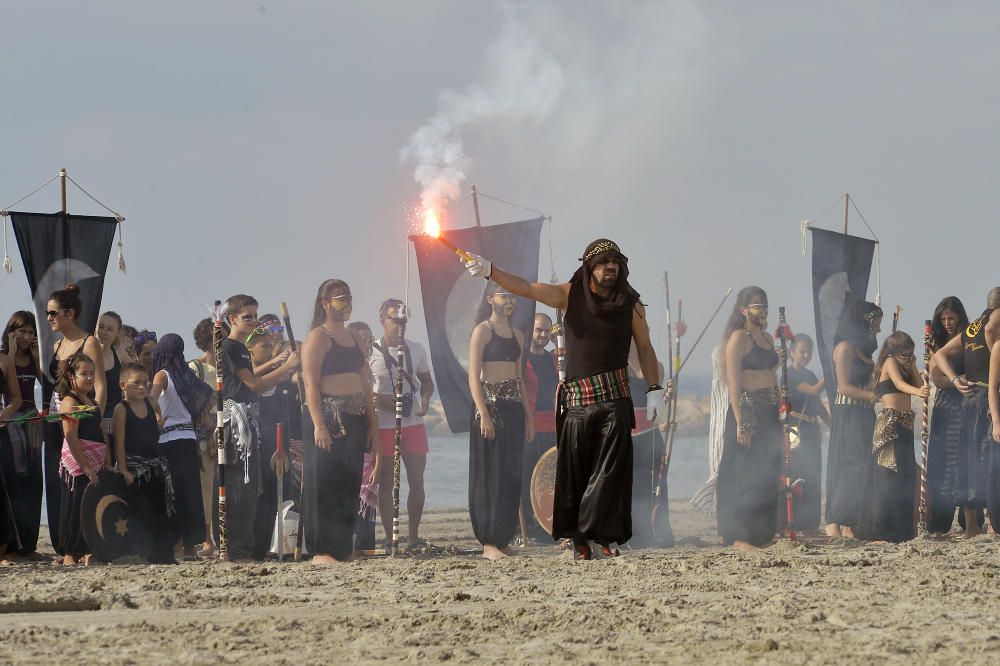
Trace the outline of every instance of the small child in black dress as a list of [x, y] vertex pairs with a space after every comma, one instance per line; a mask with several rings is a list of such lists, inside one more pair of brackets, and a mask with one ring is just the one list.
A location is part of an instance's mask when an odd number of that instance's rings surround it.
[[152, 527], [154, 531], [154, 546], [151, 559], [154, 563], [175, 563], [169, 520], [174, 513], [174, 491], [166, 459], [156, 455], [161, 419], [157, 402], [149, 400], [147, 386], [148, 374], [144, 366], [135, 362], [127, 362], [121, 367], [120, 386], [124, 400], [114, 407], [112, 422], [116, 468], [130, 486], [136, 481], [148, 499], [152, 514]]

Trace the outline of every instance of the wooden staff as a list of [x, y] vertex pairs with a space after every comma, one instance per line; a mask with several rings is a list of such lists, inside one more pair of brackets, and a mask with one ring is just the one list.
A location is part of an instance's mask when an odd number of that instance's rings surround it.
[[673, 446], [673, 435], [676, 428], [676, 415], [677, 399], [676, 372], [679, 367], [679, 334], [676, 338], [676, 347], [674, 341], [670, 302], [668, 277], [666, 271], [664, 276], [666, 303], [668, 350], [668, 386], [672, 385], [673, 392], [666, 406], [665, 422], [666, 426], [663, 452], [659, 462], [659, 468], [654, 487], [654, 498], [651, 515], [651, 523], [654, 539], [663, 546], [665, 542], [665, 534], [669, 527], [669, 513], [663, 506], [666, 500], [666, 483]]
[[226, 514], [226, 492], [225, 471], [226, 459], [223, 386], [224, 366], [222, 345], [223, 337], [222, 324], [221, 303], [217, 303], [216, 314], [213, 331], [213, 341], [216, 359], [216, 432], [217, 454], [218, 488], [219, 554], [219, 559], [228, 560]]
[[398, 557], [400, 553], [399, 544], [400, 491], [401, 477], [401, 455], [403, 408], [403, 374], [405, 335], [405, 328], [404, 335], [401, 339], [396, 351], [395, 411], [392, 501], [393, 505], [392, 528], [392, 540], [391, 551], [392, 557]]
[[796, 541], [796, 535], [793, 525], [794, 518], [793, 499], [793, 490], [790, 477], [791, 457], [791, 445], [789, 417], [791, 409], [789, 401], [787, 343], [787, 326], [784, 306], [779, 306], [779, 321], [778, 334], [780, 342], [781, 378], [781, 396], [782, 404], [780, 413], [783, 429], [784, 456], [781, 485], [784, 489], [785, 495], [786, 520], [785, 529], [786, 535], [791, 541]]
[[[300, 494], [298, 502], [299, 518], [294, 555], [294, 561], [301, 561], [304, 530], [304, 490], [305, 482], [304, 475], [305, 469], [304, 460], [305, 456], [303, 450], [303, 469], [300, 475]], [[291, 325], [288, 309], [285, 302], [280, 302], [279, 307], [284, 326], [288, 334], [289, 342], [292, 353], [298, 352], [297, 343]], [[303, 377], [299, 370], [297, 383], [300, 399], [300, 415], [304, 418], [307, 408]]]
[[[922, 535], [926, 534], [928, 520], [930, 508], [929, 504], [927, 470], [929, 438], [929, 395], [923, 399], [922, 412], [921, 455], [919, 501], [918, 534]], [[932, 342], [932, 320], [925, 320], [924, 333], [924, 351], [925, 383], [930, 381], [930, 366]]]
[[[278, 537], [277, 554], [279, 561], [283, 561], [284, 555], [284, 519], [281, 513], [281, 506], [283, 502], [283, 485], [284, 469], [280, 470], [276, 468], [277, 497], [278, 511], [277, 521]], [[284, 442], [284, 425], [281, 421], [276, 424], [276, 452], [279, 458], [285, 455]]]

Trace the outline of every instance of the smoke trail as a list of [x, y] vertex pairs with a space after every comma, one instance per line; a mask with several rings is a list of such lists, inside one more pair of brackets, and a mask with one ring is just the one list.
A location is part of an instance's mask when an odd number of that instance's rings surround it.
[[526, 14], [505, 4], [503, 25], [498, 39], [487, 48], [483, 80], [471, 85], [461, 92], [447, 90], [440, 94], [438, 113], [412, 135], [400, 154], [401, 162], [415, 164], [414, 180], [422, 186], [421, 199], [424, 209], [437, 209], [442, 204], [457, 197], [470, 162], [463, 152], [462, 130], [472, 123], [498, 118], [540, 122], [548, 113], [563, 90], [563, 68], [545, 45], [537, 25], [533, 26]]
[[[437, 113], [412, 135], [400, 153], [401, 162], [414, 165], [414, 179], [422, 188], [421, 199], [424, 209], [436, 209], [458, 196], [472, 161], [463, 153], [463, 131], [491, 121], [513, 121], [516, 129], [512, 142], [553, 156], [553, 166], [571, 168], [596, 161], [616, 167], [619, 179], [626, 177], [621, 171], [635, 165], [634, 153], [670, 127], [670, 112], [679, 105], [692, 68], [689, 55], [704, 41], [705, 23], [697, 9], [689, 3], [632, 2], [619, 5], [545, 5], [503, 6], [503, 24], [497, 39], [487, 49], [481, 78], [463, 90], [440, 93]], [[501, 122], [490, 125], [490, 132], [504, 132]]]

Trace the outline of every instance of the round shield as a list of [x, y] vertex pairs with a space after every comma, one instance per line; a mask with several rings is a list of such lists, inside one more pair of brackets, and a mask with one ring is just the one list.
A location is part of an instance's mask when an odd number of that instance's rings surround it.
[[81, 528], [89, 550], [97, 559], [108, 562], [124, 556], [138, 556], [148, 560], [153, 550], [153, 529], [149, 504], [135, 483], [131, 486], [127, 485], [123, 476], [106, 470], [99, 473], [97, 483], [85, 488], [81, 510]]
[[539, 524], [548, 534], [552, 535], [554, 506], [554, 496], [556, 472], [557, 449], [553, 446], [543, 453], [536, 464], [532, 473], [530, 483], [530, 496], [533, 512]]

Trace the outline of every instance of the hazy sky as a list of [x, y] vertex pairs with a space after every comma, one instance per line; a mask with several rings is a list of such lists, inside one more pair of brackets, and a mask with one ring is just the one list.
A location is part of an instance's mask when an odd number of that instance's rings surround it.
[[[565, 280], [588, 241], [607, 234], [629, 255], [634, 284], [649, 303], [655, 341], [663, 341], [662, 272], [669, 269], [674, 298], [682, 298], [692, 340], [726, 288], [756, 283], [767, 289], [772, 305], [786, 304], [792, 329], [813, 330], [809, 260], [800, 253], [799, 225], [849, 190], [881, 241], [883, 307], [903, 305], [903, 325], [915, 335], [939, 298], [954, 293], [977, 314], [996, 275], [996, 168], [1000, 93], [994, 69], [1000, 60], [1000, 6], [993, 3], [665, 3], [573, 1], [509, 4], [454, 2], [91, 2], [6, 3], [1, 16], [0, 207], [31, 190], [63, 167], [93, 194], [124, 214], [128, 276], [110, 271], [104, 301], [136, 326], [189, 335], [205, 304], [239, 291], [255, 294], [268, 312], [287, 299], [302, 338], [319, 281], [332, 276], [346, 278], [355, 292], [355, 318], [375, 322], [378, 301], [402, 292], [407, 207], [417, 203], [421, 190], [399, 152], [416, 131], [457, 99], [478, 103], [452, 130], [463, 143], [468, 186], [551, 213], [556, 270]], [[7, 311], [30, 304], [26, 283], [10, 233], [15, 272], [0, 279]], [[53, 186], [17, 208], [47, 212], [58, 208], [58, 188]], [[486, 225], [531, 216], [484, 200]], [[426, 338], [413, 270], [414, 337]], [[71, 212], [102, 212], [71, 189]], [[452, 225], [472, 224], [471, 205], [454, 207]], [[821, 221], [829, 229], [843, 224], [839, 205]], [[706, 371], [709, 343], [691, 367]], [[546, 245], [540, 275], [550, 273]], [[867, 233], [855, 216], [851, 230]]]

